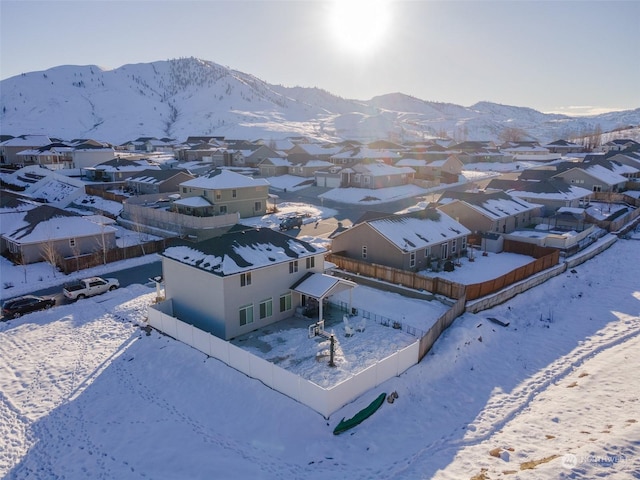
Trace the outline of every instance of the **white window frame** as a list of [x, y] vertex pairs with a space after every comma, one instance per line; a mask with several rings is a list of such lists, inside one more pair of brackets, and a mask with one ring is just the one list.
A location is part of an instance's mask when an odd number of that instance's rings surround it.
[[[260, 302], [259, 307], [259, 317], [260, 319], [264, 319], [272, 316], [273, 314], [273, 302], [271, 297]], [[264, 311], [264, 316], [263, 313], [263, 309]]]
[[243, 306], [239, 308], [239, 318], [240, 326], [244, 326], [250, 324], [254, 322], [254, 313], [253, 304], [249, 304]]

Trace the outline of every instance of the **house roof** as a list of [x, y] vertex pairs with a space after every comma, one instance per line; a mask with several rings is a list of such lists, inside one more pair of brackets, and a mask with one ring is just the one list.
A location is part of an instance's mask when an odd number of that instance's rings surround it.
[[353, 282], [329, 275], [311, 272], [309, 272], [293, 285], [289, 288], [294, 291], [317, 299], [321, 299], [331, 294], [348, 289], [353, 288], [357, 285]]
[[208, 200], [199, 196], [194, 197], [189, 197], [180, 199], [173, 202], [174, 204], [179, 205], [197, 208], [211, 207], [212, 205]]
[[183, 186], [207, 189], [224, 189], [233, 188], [252, 187], [270, 184], [266, 179], [255, 179], [251, 177], [228, 170], [215, 169], [207, 174], [179, 184]]
[[403, 166], [398, 167], [379, 162], [373, 163], [360, 163], [352, 167], [355, 172], [360, 173], [365, 173], [374, 176], [382, 176], [406, 174], [411, 174], [415, 173], [414, 169], [408, 166], [402, 167]]
[[325, 252], [324, 248], [318, 247], [280, 232], [267, 228], [257, 228], [241, 225], [237, 225], [228, 232], [222, 236], [209, 239], [198, 243], [167, 248], [161, 255], [179, 262], [222, 277], [295, 260]]
[[508, 217], [520, 213], [533, 210], [539, 207], [539, 205], [532, 204], [522, 199], [515, 198], [500, 190], [477, 192], [464, 192], [452, 190], [446, 192], [441, 196], [440, 202], [447, 199], [463, 201], [475, 210], [485, 216], [494, 220]]
[[552, 179], [541, 181], [533, 181], [511, 180], [493, 179], [488, 183], [487, 188], [499, 189], [505, 191], [510, 195], [520, 197], [539, 199], [552, 199], [564, 201], [574, 199], [579, 199], [587, 197], [593, 193], [589, 190], [575, 185], [568, 184], [558, 179]]
[[[367, 224], [385, 238], [401, 250], [412, 251], [463, 236], [469, 235], [471, 231], [443, 212], [432, 208], [400, 215], [387, 215], [381, 218], [376, 218], [362, 222]], [[381, 214], [371, 212], [369, 217], [374, 217]]]
[[130, 182], [134, 182], [152, 184], [159, 184], [174, 177], [175, 176], [181, 174], [186, 175], [190, 175], [185, 172], [181, 170], [160, 170], [146, 169], [134, 175], [127, 180]]
[[115, 232], [116, 228], [97, 224], [79, 215], [47, 205], [42, 205], [24, 213], [7, 231], [3, 236], [11, 241], [23, 244], [44, 242], [68, 238], [98, 235]]

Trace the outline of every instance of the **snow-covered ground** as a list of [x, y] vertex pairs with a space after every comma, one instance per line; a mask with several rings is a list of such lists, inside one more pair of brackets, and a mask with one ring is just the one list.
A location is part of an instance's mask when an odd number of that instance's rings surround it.
[[[156, 297], [153, 288], [137, 285], [0, 324], [0, 477], [11, 479], [153, 478], [157, 479], [240, 478], [282, 479], [371, 478], [443, 479], [496, 478], [637, 478], [640, 468], [640, 334], [640, 278], [637, 274], [640, 241], [620, 240], [599, 256], [489, 311], [459, 317], [420, 364], [367, 393], [327, 419], [291, 399], [205, 355], [145, 326], [146, 307]], [[342, 417], [351, 417], [381, 392], [398, 391], [399, 397], [356, 428], [338, 437], [331, 432]], [[387, 305], [389, 317], [406, 311], [427, 316], [425, 304], [375, 290], [364, 290], [366, 303], [377, 309]], [[499, 317], [511, 323], [506, 328], [490, 323], [487, 317]]]

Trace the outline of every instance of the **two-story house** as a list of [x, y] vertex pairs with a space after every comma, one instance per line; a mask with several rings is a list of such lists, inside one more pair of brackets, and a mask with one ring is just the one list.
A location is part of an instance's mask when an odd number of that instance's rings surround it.
[[206, 174], [180, 184], [179, 191], [182, 199], [174, 201], [174, 206], [177, 211], [188, 215], [206, 216], [239, 212], [241, 218], [245, 218], [264, 215], [267, 209], [269, 183], [266, 179], [254, 178], [228, 170], [216, 169]]
[[344, 288], [353, 288], [353, 283], [324, 274], [324, 248], [313, 245], [268, 228], [255, 228], [237, 225], [224, 235], [199, 243], [167, 248], [162, 254], [163, 271], [166, 299], [171, 302], [173, 315], [181, 320], [226, 340], [230, 339], [295, 315], [297, 310], [314, 296], [322, 306], [322, 298]]

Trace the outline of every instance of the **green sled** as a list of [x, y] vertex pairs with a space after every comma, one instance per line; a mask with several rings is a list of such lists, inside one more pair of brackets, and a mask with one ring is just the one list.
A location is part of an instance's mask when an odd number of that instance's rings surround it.
[[381, 393], [374, 401], [351, 418], [346, 421], [344, 417], [335, 428], [332, 434], [337, 435], [356, 426], [369, 417], [378, 410], [386, 398], [387, 393]]

